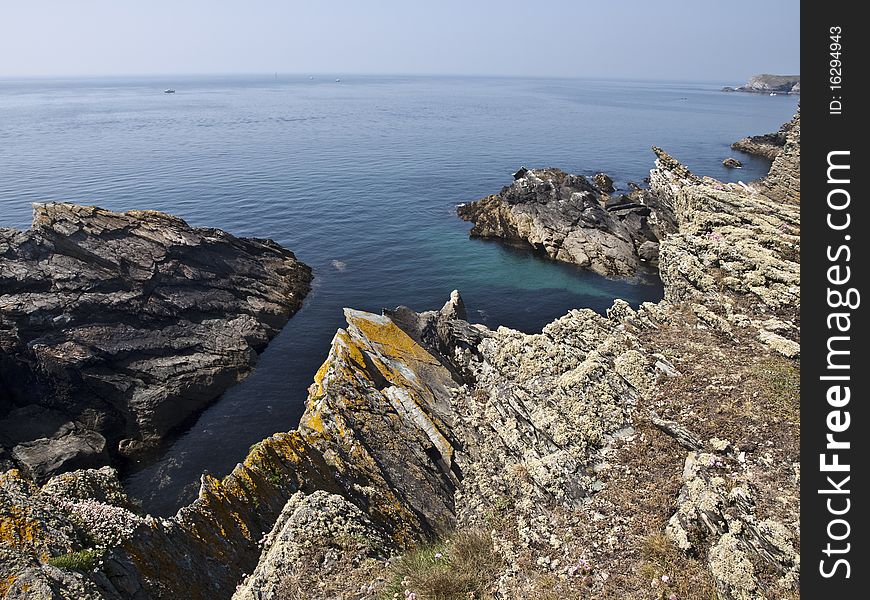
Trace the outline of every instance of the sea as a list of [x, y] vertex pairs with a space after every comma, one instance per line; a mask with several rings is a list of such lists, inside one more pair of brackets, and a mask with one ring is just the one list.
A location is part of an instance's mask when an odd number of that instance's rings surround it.
[[[470, 225], [455, 217], [455, 206], [500, 191], [519, 167], [553, 167], [588, 176], [603, 170], [625, 191], [629, 181], [641, 183], [653, 165], [652, 145], [660, 146], [698, 173], [727, 181], [750, 181], [766, 174], [768, 162], [729, 150], [730, 143], [744, 136], [774, 131], [797, 110], [798, 97], [720, 92], [722, 82], [609, 81], [576, 79], [268, 74], [264, 75], [131, 77], [56, 79], [0, 79], [0, 227], [27, 228], [33, 202], [59, 201], [98, 205], [111, 210], [152, 209], [176, 214], [195, 226], [219, 227], [239, 236], [271, 237], [314, 269], [313, 289], [303, 307], [262, 354], [254, 372], [170, 437], [158, 458], [129, 467], [123, 475], [124, 486], [151, 514], [168, 516], [195, 497], [201, 474], [226, 475], [261, 438], [296, 427], [314, 374], [326, 356], [332, 336], [343, 323], [343, 306], [376, 312], [402, 304], [418, 310], [439, 309], [454, 288], [461, 291], [472, 321], [533, 332], [570, 309], [586, 307], [602, 312], [618, 297], [635, 304], [661, 299], [663, 287], [653, 271], [630, 280], [612, 280], [547, 260], [533, 251], [468, 237]], [[720, 164], [728, 155], [739, 158], [745, 167], [731, 171]]]

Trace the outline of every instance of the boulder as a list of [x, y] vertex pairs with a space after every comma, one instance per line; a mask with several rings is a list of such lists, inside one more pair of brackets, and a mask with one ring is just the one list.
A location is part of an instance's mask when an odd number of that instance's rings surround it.
[[600, 172], [593, 176], [593, 181], [600, 191], [604, 192], [609, 194], [615, 192], [614, 182], [611, 177], [604, 173]]

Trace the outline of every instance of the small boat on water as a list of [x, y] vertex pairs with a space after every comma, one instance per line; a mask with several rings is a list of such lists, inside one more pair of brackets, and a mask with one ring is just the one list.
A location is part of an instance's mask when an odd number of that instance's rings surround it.
[[175, 89], [167, 88], [169, 89], [165, 89], [164, 92], [166, 94], [173, 94], [175, 93]]
[[340, 77], [339, 79], [338, 77], [335, 81], [335, 82], [340, 83], [341, 81]]

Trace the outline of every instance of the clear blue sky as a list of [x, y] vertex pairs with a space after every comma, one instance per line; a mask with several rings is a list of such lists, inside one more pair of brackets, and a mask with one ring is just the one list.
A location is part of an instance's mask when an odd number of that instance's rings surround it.
[[593, 0], [458, 1], [366, 0], [0, 0], [0, 76], [109, 75], [224, 73], [435, 74], [518, 75], [696, 80], [740, 83], [753, 73], [799, 73], [799, 0]]

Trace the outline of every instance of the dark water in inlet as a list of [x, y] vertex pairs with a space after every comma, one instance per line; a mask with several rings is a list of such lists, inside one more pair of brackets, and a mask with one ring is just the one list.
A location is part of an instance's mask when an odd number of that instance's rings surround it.
[[741, 156], [746, 168], [732, 172], [720, 166], [731, 142], [745, 135], [773, 131], [795, 112], [796, 97], [718, 93], [719, 85], [530, 79], [351, 77], [270, 76], [68, 80], [0, 80], [0, 226], [27, 227], [32, 201], [70, 201], [119, 210], [145, 208], [175, 213], [195, 225], [215, 226], [243, 236], [271, 237], [294, 251], [315, 270], [314, 289], [303, 308], [264, 353], [255, 372], [209, 408], [170, 444], [161, 459], [126, 476], [126, 488], [156, 514], [169, 514], [194, 495], [201, 471], [225, 475], [261, 437], [296, 426], [314, 372], [326, 355], [333, 332], [343, 324], [342, 306], [374, 311], [404, 303], [418, 310], [440, 307], [454, 287], [462, 291], [473, 320], [532, 332], [573, 306], [605, 310], [617, 296], [636, 303], [661, 298], [661, 283], [612, 281], [494, 243], [467, 239], [469, 225], [454, 217], [454, 205], [498, 191], [518, 166], [553, 166], [583, 174], [606, 170], [623, 189], [628, 180], [641, 181], [653, 164], [652, 144], [665, 148], [697, 172], [732, 181], [757, 179], [769, 168], [764, 161]]

